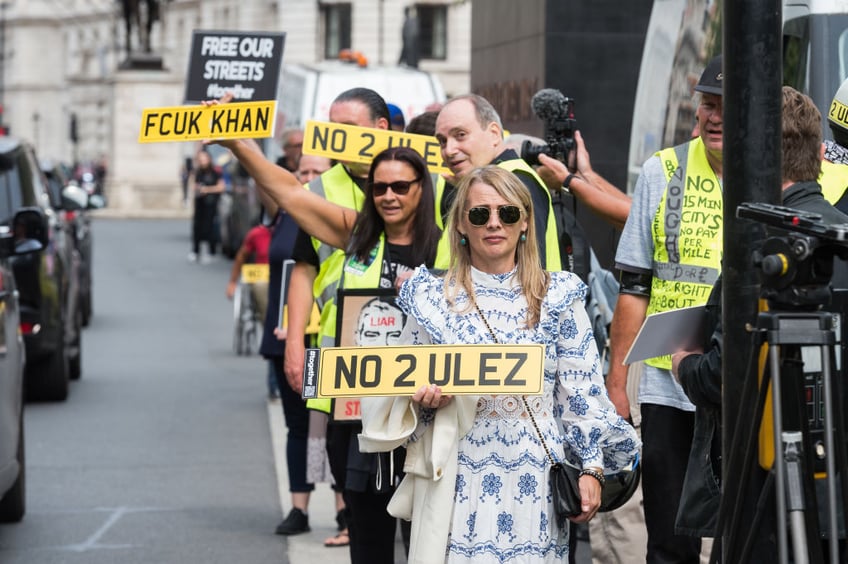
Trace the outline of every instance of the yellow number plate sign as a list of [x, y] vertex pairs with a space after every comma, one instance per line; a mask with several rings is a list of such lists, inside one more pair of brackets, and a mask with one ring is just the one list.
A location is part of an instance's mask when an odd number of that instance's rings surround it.
[[302, 150], [304, 154], [313, 154], [347, 162], [353, 162], [370, 164], [376, 155], [387, 148], [398, 146], [405, 146], [414, 149], [424, 158], [431, 173], [451, 173], [442, 160], [439, 143], [435, 137], [400, 132], [309, 120], [306, 125]]
[[464, 394], [538, 394], [542, 392], [543, 374], [544, 344], [493, 344], [489, 345], [447, 345], [360, 347], [331, 347], [320, 349], [307, 349], [304, 365], [303, 398], [311, 398], [413, 395], [422, 385], [436, 384], [447, 394], [455, 395]]
[[138, 140], [140, 143], [243, 138], [263, 138], [272, 136], [276, 117], [276, 101], [268, 101], [233, 103], [205, 107], [199, 105], [153, 108], [143, 110]]
[[262, 282], [269, 282], [269, 264], [243, 264], [241, 268], [241, 278], [244, 283], [251, 284]]

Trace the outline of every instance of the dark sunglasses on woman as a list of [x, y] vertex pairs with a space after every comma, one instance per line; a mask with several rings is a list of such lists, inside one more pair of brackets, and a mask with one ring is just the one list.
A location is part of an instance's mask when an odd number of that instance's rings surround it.
[[[521, 212], [519, 207], [514, 205], [502, 205], [497, 207], [497, 211], [500, 222], [505, 225], [512, 225], [518, 222], [521, 218]], [[475, 226], [483, 226], [488, 223], [491, 212], [489, 207], [473, 207], [468, 210], [468, 218], [470, 223]]]
[[372, 186], [373, 196], [383, 196], [390, 187], [396, 195], [403, 195], [407, 194], [412, 184], [417, 182], [421, 179], [417, 178], [416, 179], [409, 181], [400, 180], [388, 183], [384, 182], [374, 182]]

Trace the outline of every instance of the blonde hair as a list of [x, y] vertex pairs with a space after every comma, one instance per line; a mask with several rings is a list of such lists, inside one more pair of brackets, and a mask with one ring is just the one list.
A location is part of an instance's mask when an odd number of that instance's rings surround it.
[[540, 257], [533, 218], [533, 208], [531, 196], [527, 187], [512, 173], [499, 167], [490, 165], [473, 170], [462, 179], [457, 186], [456, 196], [448, 218], [451, 263], [444, 280], [444, 290], [447, 301], [453, 308], [460, 289], [464, 290], [469, 296], [469, 305], [462, 311], [468, 311], [475, 295], [471, 278], [471, 259], [469, 247], [460, 243], [461, 236], [458, 230], [463, 217], [467, 212], [467, 199], [471, 187], [477, 183], [489, 185], [510, 204], [518, 206], [522, 211], [522, 218], [527, 220], [526, 240], [518, 242], [515, 253], [518, 278], [521, 290], [526, 299], [528, 306], [526, 325], [530, 329], [539, 323], [541, 312], [541, 304], [546, 294], [550, 276], [540, 265]]

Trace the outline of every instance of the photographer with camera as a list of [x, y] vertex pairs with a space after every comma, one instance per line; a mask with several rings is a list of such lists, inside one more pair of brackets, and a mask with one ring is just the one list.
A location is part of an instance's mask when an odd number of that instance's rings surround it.
[[[722, 83], [721, 56], [709, 61], [695, 88], [700, 96], [697, 111], [699, 136], [679, 146], [662, 150], [644, 164], [635, 189], [632, 208], [621, 236], [615, 262], [621, 273], [621, 287], [612, 322], [610, 370], [606, 382], [610, 398], [623, 418], [630, 418], [630, 404], [626, 394], [627, 370], [624, 360], [647, 314], [704, 304], [719, 273], [722, 247]], [[644, 512], [648, 534], [647, 562], [698, 562], [701, 540], [675, 534], [674, 525], [693, 436], [695, 407], [671, 374], [671, 357], [665, 356], [645, 361], [639, 392], [642, 419]]]
[[630, 211], [632, 199], [592, 169], [590, 158], [580, 131], [574, 131], [575, 146], [573, 159], [574, 165], [571, 170], [562, 162], [544, 153], [538, 156], [539, 163], [543, 166], [536, 170], [552, 190], [561, 188], [570, 192], [594, 213], [618, 229], [623, 229]]
[[[703, 349], [695, 351], [679, 351], [672, 356], [672, 371], [695, 407], [695, 439], [692, 446], [676, 524], [677, 530], [684, 534], [698, 536], [714, 536], [719, 503], [721, 438], [721, 352], [723, 341], [721, 323], [721, 278], [715, 284], [707, 304], [707, 314], [713, 329], [703, 344]], [[782, 186], [783, 206], [818, 214], [826, 224], [848, 223], [848, 217], [826, 201], [816, 180], [820, 174], [824, 150], [821, 140], [821, 115], [811, 99], [790, 87], [784, 86], [782, 116]], [[704, 460], [710, 460], [711, 477], [704, 473]]]

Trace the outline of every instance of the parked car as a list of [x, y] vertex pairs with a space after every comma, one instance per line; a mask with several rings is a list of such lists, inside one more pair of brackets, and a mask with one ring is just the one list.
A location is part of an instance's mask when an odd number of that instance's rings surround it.
[[2, 137], [0, 141], [0, 225], [9, 225], [18, 211], [26, 209], [32, 212], [15, 221], [12, 226], [16, 236], [40, 241], [43, 248], [38, 252], [12, 257], [12, 267], [19, 294], [21, 321], [20, 325], [26, 348], [25, 386], [28, 400], [63, 401], [68, 395], [68, 381], [73, 367], [78, 378], [81, 361], [80, 334], [81, 325], [75, 297], [72, 292], [66, 253], [67, 245], [66, 234], [56, 211], [51, 207], [46, 178], [41, 171], [32, 148], [24, 142], [10, 137]]
[[[26, 254], [41, 251], [41, 242], [31, 239], [16, 240], [9, 225], [0, 226], [0, 523], [18, 522], [23, 518], [25, 511], [25, 478], [24, 403], [24, 345], [20, 328], [20, 315], [17, 289], [9, 258], [16, 254]], [[26, 222], [25, 216], [35, 212], [25, 210], [18, 213], [18, 219], [12, 223]]]
[[77, 182], [71, 178], [68, 168], [54, 161], [42, 159], [40, 164], [47, 180], [51, 206], [60, 213], [69, 241], [73, 242], [72, 249], [69, 253], [71, 260], [75, 260], [74, 251], [78, 254], [79, 263], [76, 274], [71, 276], [77, 284], [79, 307], [82, 327], [88, 326], [93, 312], [92, 285], [92, 239], [91, 220], [87, 210], [105, 207], [105, 198], [96, 194], [89, 194], [88, 190], [79, 186]]

